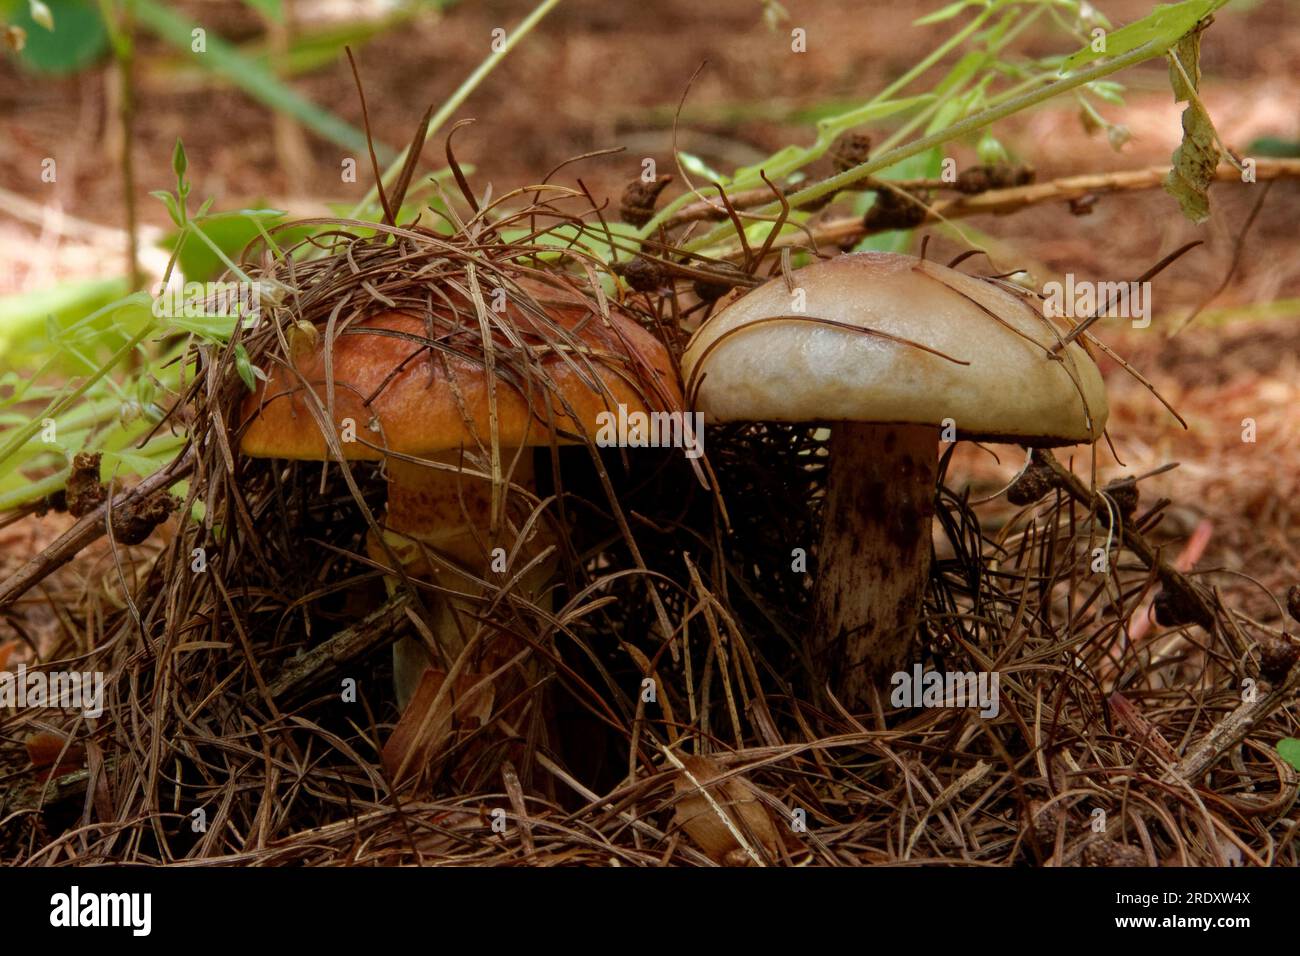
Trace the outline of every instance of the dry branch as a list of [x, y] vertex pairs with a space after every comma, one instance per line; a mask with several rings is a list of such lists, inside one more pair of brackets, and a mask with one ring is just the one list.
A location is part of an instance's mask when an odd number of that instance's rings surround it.
[[[300, 698], [313, 689], [321, 687], [357, 661], [396, 640], [395, 630], [405, 616], [410, 596], [405, 592], [400, 592], [381, 607], [356, 624], [343, 629], [319, 645], [291, 660], [268, 686], [268, 694], [275, 700]], [[245, 699], [250, 704], [261, 698], [258, 693], [250, 693]]]
[[[990, 190], [982, 193], [939, 200], [928, 207], [923, 224], [988, 214], [1005, 215], [1033, 206], [1053, 202], [1067, 202], [1090, 196], [1158, 188], [1170, 170], [1169, 166], [1151, 166], [1143, 169], [1066, 177], [1038, 184]], [[830, 219], [810, 228], [818, 244], [847, 245], [867, 235], [884, 230], [868, 228], [861, 216]], [[1300, 178], [1300, 159], [1258, 159], [1254, 172], [1257, 182]], [[808, 236], [802, 232], [791, 232], [775, 240], [773, 249], [807, 244]], [[1222, 165], [1216, 172], [1216, 181], [1221, 183], [1242, 182], [1241, 173], [1231, 165]]]
[[[109, 502], [107, 501], [84, 516], [73, 526], [40, 553], [28, 561], [0, 586], [0, 610], [7, 608], [39, 582], [75, 557], [81, 551], [106, 533]], [[192, 453], [187, 453], [125, 492], [110, 499], [114, 509], [119, 512], [168, 488], [188, 475], [193, 467]]]
[[[1213, 599], [1206, 590], [1160, 557], [1159, 553], [1130, 522], [1123, 522], [1122, 533], [1124, 545], [1137, 556], [1147, 568], [1155, 571], [1164, 586], [1174, 592], [1194, 611], [1197, 623], [1211, 633], [1215, 633], [1216, 621]], [[1049, 452], [1040, 452], [1035, 457], [1050, 469], [1052, 484], [1092, 511], [1106, 512], [1106, 506], [1099, 496], [1084, 485], [1080, 479], [1067, 469]]]

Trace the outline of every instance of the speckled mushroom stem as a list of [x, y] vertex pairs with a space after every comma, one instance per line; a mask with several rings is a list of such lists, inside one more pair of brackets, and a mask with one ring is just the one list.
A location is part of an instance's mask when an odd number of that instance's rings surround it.
[[[388, 530], [387, 541], [409, 575], [477, 598], [483, 589], [475, 579], [491, 580], [498, 574], [491, 569], [493, 549], [499, 547], [512, 554], [515, 532], [504, 519], [493, 533], [491, 519], [492, 483], [448, 468], [437, 468], [389, 458], [386, 467], [389, 480], [388, 501], [383, 523]], [[446, 670], [465, 648], [465, 639], [474, 631], [471, 619], [456, 620], [457, 612], [468, 610], [468, 604], [449, 597], [425, 597], [433, 618], [429, 625], [442, 660], [432, 660], [419, 640], [405, 637], [394, 645], [394, 678], [399, 706], [404, 709], [418, 686], [424, 670], [430, 663]], [[549, 561], [528, 574], [520, 587], [531, 599], [541, 596], [553, 569]], [[533, 488], [532, 450], [526, 448], [515, 467], [509, 481], [525, 488]], [[548, 543], [544, 530], [537, 530], [515, 561], [527, 561]], [[387, 562], [383, 546], [371, 539], [367, 549], [375, 560]], [[459, 452], [436, 457], [443, 463], [458, 467]], [[425, 559], [423, 549], [433, 552], [451, 564]], [[503, 465], [513, 461], [514, 449], [502, 449]]]
[[869, 707], [871, 687], [884, 688], [890, 675], [918, 652], [917, 624], [929, 574], [938, 454], [938, 428], [919, 425], [877, 425], [847, 422], [833, 425], [822, 533], [819, 550], [812, 660], [822, 683], [827, 682], [842, 704], [857, 711]]

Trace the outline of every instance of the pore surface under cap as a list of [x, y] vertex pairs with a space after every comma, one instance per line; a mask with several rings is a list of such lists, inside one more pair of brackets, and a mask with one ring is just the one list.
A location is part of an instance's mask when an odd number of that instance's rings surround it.
[[[804, 310], [781, 276], [733, 301], [695, 332], [681, 367], [688, 389], [695, 389], [695, 408], [712, 421], [849, 421], [940, 425], [951, 418], [962, 437], [1012, 440], [1044, 445], [1086, 442], [1099, 438], [1108, 414], [1101, 374], [1084, 349], [1074, 342], [1053, 359], [1046, 350], [1070, 329], [1062, 320], [1047, 320], [1031, 301], [993, 283], [914, 257], [889, 253], [861, 253], [815, 263], [792, 273], [796, 291], [802, 290]], [[908, 344], [875, 335], [808, 322], [802, 318], [822, 319], [892, 335], [970, 364], [962, 365]], [[761, 321], [786, 316], [788, 321]]]
[[[538, 323], [511, 299], [504, 314], [493, 314], [496, 376], [486, 370], [478, 319], [471, 305], [457, 318], [455, 331], [445, 320], [449, 310], [440, 306], [443, 323], [434, 322], [433, 337], [451, 335], [459, 344], [453, 354], [424, 347], [430, 332], [425, 319], [402, 312], [385, 312], [351, 324], [333, 340], [330, 375], [322, 347], [297, 360], [295, 371], [278, 364], [243, 405], [242, 453], [252, 456], [319, 461], [331, 457], [309, 406], [314, 397], [327, 406], [327, 378], [334, 381], [333, 420], [338, 431], [351, 418], [358, 440], [340, 445], [347, 459], [382, 458], [379, 448], [410, 455], [425, 455], [490, 442], [490, 397], [495, 390], [499, 446], [510, 447], [551, 443], [548, 415], [558, 431], [591, 437], [597, 430], [596, 415], [623, 403], [632, 411], [679, 410], [680, 394], [666, 348], [652, 335], [611, 306], [608, 325], [578, 293], [525, 279], [518, 284], [545, 310], [551, 322], [567, 331], [570, 347], [564, 356], [541, 343]], [[503, 356], [508, 347], [503, 327], [538, 350], [531, 375], [511, 374]]]

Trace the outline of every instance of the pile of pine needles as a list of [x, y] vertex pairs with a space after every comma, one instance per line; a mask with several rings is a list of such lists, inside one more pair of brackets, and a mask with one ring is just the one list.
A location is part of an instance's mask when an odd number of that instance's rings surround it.
[[[291, 362], [296, 337], [332, 337], [354, 320], [388, 308], [433, 315], [435, 297], [464, 320], [460, 328], [435, 330], [420, 344], [464, 357], [491, 355], [503, 382], [536, 381], [536, 349], [567, 347], [561, 329], [514, 342], [482, 330], [469, 290], [545, 274], [589, 295], [593, 316], [618, 306], [681, 353], [681, 316], [712, 307], [659, 275], [641, 291], [616, 293], [628, 262], [608, 268], [589, 244], [620, 245], [583, 191], [541, 185], [484, 206], [436, 227], [334, 221], [294, 255], [251, 246], [242, 262], [277, 294], [227, 345], [195, 344], [191, 387], [161, 427], [185, 428], [190, 443], [168, 471], [89, 514], [79, 542], [106, 531], [113, 574], [80, 582], [30, 571], [4, 597], [54, 607], [61, 637], [29, 652], [30, 665], [105, 674], [103, 716], [36, 708], [0, 714], [0, 862], [20, 864], [201, 861], [236, 864], [623, 864], [1296, 865], [1297, 776], [1272, 745], [1295, 732], [1296, 653], [1278, 630], [1234, 612], [1213, 589], [1180, 573], [1146, 537], [1167, 501], [1141, 507], [1140, 481], [1098, 490], [1043, 452], [1008, 492], [1020, 507], [971, 502], [944, 457], [934, 566], [917, 653], [926, 670], [998, 673], [1001, 697], [995, 717], [971, 708], [893, 706], [885, 688], [871, 713], [852, 715], [811, 678], [808, 629], [828, 431], [821, 427], [757, 424], [710, 427], [701, 468], [674, 449], [603, 449], [588, 441], [538, 450], [538, 495], [525, 503], [562, 532], [561, 569], [549, 608], [495, 583], [473, 617], [481, 636], [506, 631], [530, 644], [541, 674], [525, 709], [500, 707], [455, 729], [417, 774], [395, 780], [380, 758], [397, 720], [387, 648], [422, 628], [419, 582], [392, 590], [364, 542], [383, 516], [384, 480], [377, 463], [256, 460], [238, 454], [244, 361], [259, 368]], [[186, 480], [173, 520], [142, 545], [117, 541], [115, 511]], [[731, 285], [753, 285], [766, 249], [730, 273]], [[1153, 643], [1145, 610], [1154, 601], [1167, 626]], [[656, 258], [698, 270], [663, 243]], [[62, 563], [71, 545], [54, 543], [44, 565]], [[994, 530], [980, 524], [989, 506], [1002, 509]]]

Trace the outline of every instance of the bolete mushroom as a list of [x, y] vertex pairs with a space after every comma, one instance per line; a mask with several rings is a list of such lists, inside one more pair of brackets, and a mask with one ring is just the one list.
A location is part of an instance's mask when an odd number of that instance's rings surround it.
[[899, 668], [915, 645], [921, 604], [928, 579], [940, 436], [1049, 447], [1095, 441], [1105, 426], [1107, 406], [1101, 374], [1083, 347], [1074, 341], [1054, 352], [1070, 326], [1045, 318], [1027, 294], [914, 257], [887, 253], [861, 253], [820, 261], [729, 300], [693, 336], [681, 364], [689, 398], [709, 422], [828, 422], [831, 434], [816, 588], [811, 661], [845, 704], [866, 705], [870, 686]]
[[[543, 522], [528, 522], [529, 507], [510, 509], [504, 505], [533, 491], [533, 447], [583, 442], [596, 436], [599, 413], [626, 405], [629, 411], [680, 410], [680, 389], [665, 346], [612, 303], [606, 320], [591, 299], [556, 279], [518, 277], [502, 295], [487, 296], [498, 308], [479, 309], [451, 284], [439, 289], [424, 315], [390, 310], [344, 323], [327, 351], [323, 339], [277, 367], [245, 402], [241, 451], [248, 456], [304, 460], [335, 459], [317, 421], [330, 410], [339, 450], [348, 460], [382, 460], [389, 485], [382, 542], [370, 535], [367, 551], [382, 565], [391, 549], [409, 576], [431, 580], [459, 597], [429, 597], [438, 664], [445, 673], [462, 650], [472, 621], [456, 619], [489, 579], [504, 583], [554, 541]], [[394, 674], [399, 706], [406, 707], [430, 661], [423, 644], [408, 637], [394, 646]], [[552, 561], [541, 561], [516, 583], [524, 594], [540, 598], [551, 576]], [[490, 327], [492, 349], [485, 345], [484, 327]], [[492, 565], [509, 555], [509, 569]]]

